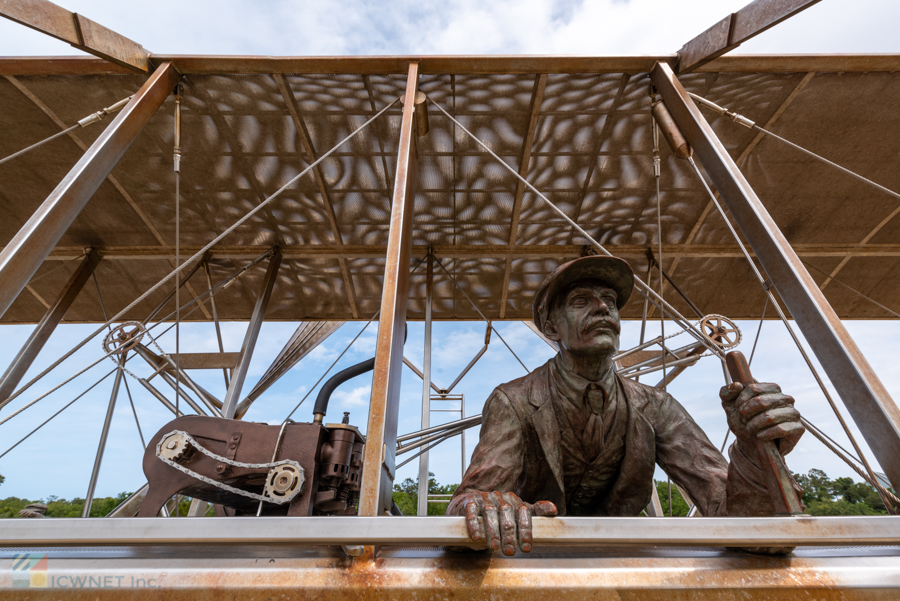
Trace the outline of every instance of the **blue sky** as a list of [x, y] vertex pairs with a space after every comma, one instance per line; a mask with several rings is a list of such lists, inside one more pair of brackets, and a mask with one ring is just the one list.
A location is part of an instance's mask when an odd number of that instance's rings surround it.
[[[315, 3], [177, 2], [161, 0], [148, 7], [121, 2], [73, 1], [62, 4], [122, 33], [158, 53], [303, 55], [368, 54], [651, 54], [670, 52], [746, 1], [644, 1], [552, 2], [543, 0], [429, 3], [319, 2]], [[111, 377], [0, 461], [0, 473], [7, 477], [0, 494], [36, 498], [56, 495], [69, 498], [84, 495], [111, 386]], [[900, 7], [896, 2], [827, 0], [743, 46], [741, 53], [794, 52], [897, 52], [894, 26], [900, 19]], [[780, 323], [769, 321], [763, 327], [753, 371], [758, 379], [779, 382], [805, 416], [845, 444], [836, 421]], [[347, 323], [258, 400], [246, 419], [280, 422], [362, 327], [363, 323]], [[102, 496], [135, 489], [142, 484], [141, 447], [127, 395], [121, 390], [96, 494]], [[724, 379], [718, 361], [707, 357], [677, 380], [669, 390], [684, 404], [718, 447], [725, 433], [725, 419], [716, 394]], [[447, 386], [483, 344], [483, 323], [436, 323], [434, 327], [434, 382]], [[467, 415], [477, 414], [493, 386], [524, 374], [523, 369], [495, 336], [489, 350], [454, 392], [465, 393]], [[850, 322], [848, 328], [890, 391], [900, 396], [900, 368], [892, 355], [900, 330], [894, 322]], [[0, 453], [113, 367], [106, 361], [0, 428]], [[71, 47], [4, 20], [0, 24], [0, 55], [80, 54]], [[363, 376], [342, 386], [334, 395], [328, 418], [337, 421], [343, 411], [351, 411], [351, 422], [365, 427], [371, 377]], [[498, 330], [531, 370], [553, 355], [551, 349], [520, 322], [497, 323]], [[808, 434], [788, 459], [794, 472], [822, 467], [831, 475], [855, 475]], [[244, 391], [249, 390], [293, 331], [293, 325], [265, 323]], [[95, 339], [47, 378], [11, 405], [16, 408], [101, 356], [100, 341]], [[422, 382], [404, 367], [399, 431], [405, 433], [419, 428]], [[151, 437], [171, 416], [131, 378], [129, 385], [145, 438]], [[68, 325], [59, 327], [32, 370], [29, 378], [90, 332], [93, 327]], [[432, 468], [442, 482], [458, 482], [460, 473], [459, 440], [453, 439], [432, 455]], [[184, 325], [181, 343], [183, 352], [216, 351], [212, 324]], [[376, 328], [373, 323], [331, 373], [372, 356]], [[2, 326], [5, 343], [0, 348], [0, 364], [6, 365], [30, 333], [30, 326]], [[417, 364], [422, 365], [422, 323], [411, 323], [405, 354]], [[220, 372], [197, 372], [196, 379], [221, 398], [225, 392]], [[238, 350], [244, 333], [244, 324], [224, 324], [226, 350]], [[639, 324], [631, 321], [623, 326], [623, 349], [638, 340]], [[315, 390], [294, 418], [310, 419]], [[753, 338], [757, 323], [741, 323], [746, 341]], [[415, 461], [398, 472], [398, 479], [416, 475]], [[172, 335], [159, 339], [163, 350], [174, 352]], [[472, 453], [478, 430], [469, 430], [467, 452]], [[432, 423], [453, 419], [452, 413], [435, 414]], [[135, 363], [135, 372], [146, 376], [148, 369]], [[10, 413], [10, 407], [0, 411], [0, 420]]]

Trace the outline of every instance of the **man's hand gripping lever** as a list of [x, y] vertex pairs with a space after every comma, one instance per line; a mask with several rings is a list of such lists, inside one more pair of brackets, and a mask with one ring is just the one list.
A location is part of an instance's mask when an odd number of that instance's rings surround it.
[[800, 421], [800, 415], [793, 406], [793, 398], [783, 394], [777, 385], [757, 383], [753, 378], [747, 361], [742, 353], [735, 351], [726, 354], [726, 361], [733, 383], [723, 388], [720, 395], [727, 414], [730, 427], [740, 442], [755, 446], [760, 466], [777, 515], [804, 515], [792, 477], [786, 466], [783, 456], [791, 451], [805, 430]]
[[511, 492], [496, 492], [473, 492], [465, 494], [460, 504], [464, 508], [469, 537], [476, 542], [485, 541], [492, 551], [502, 550], [504, 555], [511, 556], [515, 554], [517, 545], [525, 553], [531, 551], [533, 541], [532, 516], [557, 516], [557, 507], [550, 501], [539, 501], [533, 504], [522, 501], [517, 495]]

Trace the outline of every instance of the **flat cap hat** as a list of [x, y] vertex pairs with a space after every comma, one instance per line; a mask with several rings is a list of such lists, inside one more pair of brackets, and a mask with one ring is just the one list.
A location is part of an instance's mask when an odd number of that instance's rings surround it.
[[586, 256], [564, 263], [555, 269], [542, 283], [535, 294], [533, 304], [533, 319], [536, 326], [542, 331], [553, 300], [557, 294], [576, 282], [590, 280], [599, 281], [616, 292], [616, 306], [620, 311], [631, 295], [634, 287], [634, 275], [629, 263], [617, 257], [605, 256]]

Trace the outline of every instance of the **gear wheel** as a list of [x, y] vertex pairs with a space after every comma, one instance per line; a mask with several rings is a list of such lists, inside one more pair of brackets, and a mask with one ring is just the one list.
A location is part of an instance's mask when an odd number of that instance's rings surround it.
[[264, 495], [273, 499], [278, 499], [287, 502], [293, 499], [300, 491], [305, 481], [305, 475], [302, 467], [288, 464], [284, 464], [270, 469], [265, 486]]
[[162, 438], [157, 446], [157, 455], [164, 458], [172, 461], [176, 461], [184, 457], [190, 449], [186, 436], [181, 431], [173, 431]]
[[147, 331], [145, 327], [142, 323], [135, 321], [129, 321], [121, 324], [112, 329], [103, 341], [103, 349], [107, 354], [120, 355], [127, 352], [137, 346]]
[[715, 314], [711, 314], [702, 318], [700, 322], [700, 328], [705, 337], [711, 342], [723, 350], [731, 349], [740, 344], [742, 338], [740, 330], [736, 324], [731, 320], [721, 315]]

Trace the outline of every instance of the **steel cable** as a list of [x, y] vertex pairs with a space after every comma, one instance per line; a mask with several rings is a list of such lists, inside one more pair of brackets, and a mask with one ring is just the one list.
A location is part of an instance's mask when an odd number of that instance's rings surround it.
[[889, 512], [893, 515], [894, 511], [888, 500], [887, 491], [878, 482], [872, 469], [840, 411], [795, 333], [777, 300], [753, 261], [743, 242], [738, 235], [727, 215], [706, 181], [692, 157], [687, 157], [690, 163], [714, 205], [722, 217], [760, 284], [763, 288], [802, 356], [843, 429], [876, 485], [875, 486]]
[[0, 401], [0, 409], [7, 404], [75, 353], [112, 323], [119, 319], [177, 275], [188, 265], [201, 258], [204, 254], [290, 187], [305, 175], [309, 173], [320, 163], [336, 151], [397, 103], [401, 99], [397, 98], [378, 112], [299, 173], [215, 238], [182, 264], [174, 269], [166, 276], [75, 346], [33, 379], [6, 399]]
[[[539, 198], [574, 228], [587, 240], [606, 256], [613, 256], [613, 255], [529, 182], [512, 168], [495, 153], [491, 149], [437, 103], [429, 98], [427, 100], [456, 125], [461, 129], [490, 155], [497, 160], [499, 164], [511, 173]], [[635, 274], [634, 278], [636, 290], [662, 311], [669, 314], [669, 318], [690, 334], [720, 358], [724, 358], [724, 352], [699, 331], [679, 312], [673, 306], [666, 302], [639, 277]]]

